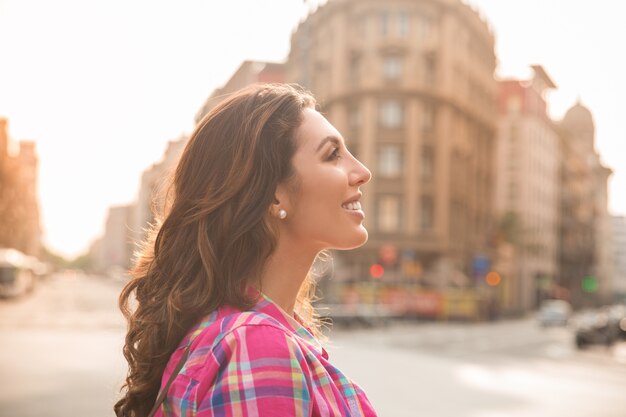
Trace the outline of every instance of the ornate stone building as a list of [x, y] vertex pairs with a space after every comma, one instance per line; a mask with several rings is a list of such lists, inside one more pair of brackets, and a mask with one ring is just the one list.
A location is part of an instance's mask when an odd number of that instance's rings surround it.
[[612, 171], [601, 163], [600, 157], [595, 148], [595, 128], [591, 112], [579, 102], [568, 111], [559, 125], [561, 138], [560, 190], [559, 265], [559, 284], [569, 289], [571, 302], [577, 307], [596, 305], [611, 298], [612, 286], [611, 238], [610, 219], [607, 206], [607, 182]]
[[509, 229], [500, 231], [502, 235], [515, 251], [515, 261], [512, 269], [503, 273], [503, 307], [517, 311], [528, 311], [536, 307], [540, 299], [549, 297], [548, 290], [556, 281], [558, 262], [559, 138], [553, 122], [549, 117], [547, 110], [546, 91], [556, 86], [541, 66], [533, 66], [534, 76], [531, 80], [504, 80], [499, 82], [500, 86], [499, 112], [500, 116], [495, 160], [496, 168], [495, 207], [501, 227]]
[[496, 101], [498, 87], [494, 79], [495, 59], [493, 33], [475, 10], [458, 0], [330, 0], [301, 23], [292, 36], [290, 53], [287, 64], [287, 80], [308, 87], [317, 97], [322, 111], [343, 135], [351, 152], [369, 167], [373, 174], [371, 182], [365, 187], [362, 202], [366, 216], [365, 224], [370, 234], [369, 242], [359, 250], [335, 254], [336, 279], [362, 279], [370, 276], [370, 265], [382, 261], [387, 264], [383, 281], [415, 280], [430, 286], [465, 286], [480, 282], [490, 267], [493, 255], [489, 240], [494, 232], [493, 193], [493, 154], [497, 116]]
[[612, 239], [613, 261], [613, 267], [614, 279], [613, 286], [615, 298], [616, 299], [626, 303], [626, 216], [612, 216]]

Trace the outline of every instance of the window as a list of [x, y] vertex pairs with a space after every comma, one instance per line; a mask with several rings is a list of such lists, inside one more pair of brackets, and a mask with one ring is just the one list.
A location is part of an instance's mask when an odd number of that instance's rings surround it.
[[378, 164], [378, 174], [382, 177], [399, 177], [402, 172], [402, 151], [400, 146], [396, 145], [382, 145], [379, 147]]
[[433, 207], [433, 201], [432, 196], [428, 195], [423, 195], [421, 198], [421, 214], [420, 223], [422, 231], [428, 231], [432, 229], [433, 225], [433, 216], [434, 212]]
[[379, 109], [379, 122], [381, 126], [388, 128], [397, 128], [401, 126], [403, 122], [403, 108], [401, 104], [398, 100], [386, 100], [381, 103]]
[[330, 80], [329, 71], [327, 67], [319, 64], [315, 66], [315, 70], [312, 75], [312, 83], [314, 90], [318, 93], [322, 95], [328, 94], [328, 90]]
[[434, 156], [433, 147], [429, 145], [422, 146], [421, 163], [421, 176], [422, 180], [431, 180], [433, 176], [434, 166], [433, 160]]
[[388, 35], [389, 31], [389, 13], [387, 12], [382, 12], [380, 16], [380, 30], [382, 35]]
[[515, 201], [517, 196], [518, 190], [518, 186], [517, 181], [513, 178], [511, 178], [509, 183], [508, 192], [508, 199], [511, 205]]
[[349, 65], [349, 69], [348, 73], [349, 79], [348, 81], [353, 85], [357, 85], [359, 83], [361, 76], [361, 60], [359, 56], [353, 56], [350, 60]]
[[433, 86], [436, 81], [436, 64], [434, 56], [430, 55], [425, 56], [423, 61], [424, 69], [424, 84], [427, 86]]
[[417, 20], [417, 36], [419, 41], [423, 41], [429, 39], [431, 35], [432, 29], [432, 24], [430, 19], [424, 16], [420, 16]]
[[398, 56], [392, 55], [384, 57], [383, 64], [383, 70], [384, 78], [388, 80], [396, 80], [402, 77], [402, 59]]
[[423, 132], [432, 132], [434, 128], [434, 120], [435, 118], [433, 106], [429, 103], [425, 103], [423, 108], [422, 123], [422, 128]]
[[521, 106], [521, 102], [520, 97], [516, 95], [513, 95], [508, 98], [507, 103], [507, 108], [509, 113], [512, 114], [519, 114], [520, 112]]
[[378, 204], [378, 227], [380, 231], [389, 232], [393, 232], [398, 230], [400, 225], [400, 200], [398, 196], [389, 195], [385, 195], [380, 197]]
[[408, 35], [409, 31], [409, 17], [407, 13], [405, 12], [400, 12], [398, 15], [398, 32], [400, 37], [404, 37]]
[[362, 122], [360, 109], [358, 106], [354, 105], [349, 108], [348, 119], [349, 127], [353, 129], [356, 129], [360, 127]]

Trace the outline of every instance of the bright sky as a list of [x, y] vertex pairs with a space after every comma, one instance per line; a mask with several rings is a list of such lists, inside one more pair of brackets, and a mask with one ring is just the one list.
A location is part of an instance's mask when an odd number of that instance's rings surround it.
[[[302, 0], [181, 0], [177, 1], [111, 0], [0, 0], [0, 116], [9, 118], [9, 131], [14, 140], [36, 140], [40, 159], [39, 185], [45, 245], [62, 254], [72, 257], [85, 251], [96, 236], [101, 235], [108, 206], [131, 203], [135, 199], [142, 171], [161, 158], [167, 143], [193, 128], [193, 116], [213, 89], [223, 84], [244, 59], [280, 61], [287, 56], [291, 32], [306, 10]], [[606, 163], [616, 171], [611, 182], [610, 207], [614, 213], [626, 213], [626, 183], [626, 107], [617, 100], [626, 96], [626, 62], [620, 42], [626, 39], [626, 3], [612, 0], [467, 0], [480, 9], [495, 30], [500, 77], [529, 77], [528, 65], [540, 63], [560, 88], [550, 95], [552, 115], [559, 119], [579, 95], [595, 116], [597, 147]]]

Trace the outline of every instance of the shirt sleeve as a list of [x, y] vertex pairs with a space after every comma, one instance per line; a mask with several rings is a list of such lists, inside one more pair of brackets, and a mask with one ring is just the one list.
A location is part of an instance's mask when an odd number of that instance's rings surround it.
[[282, 330], [270, 325], [256, 324], [242, 326], [229, 333], [215, 346], [208, 360], [213, 363], [208, 365], [216, 370], [213, 375], [200, 381], [196, 393], [196, 417], [232, 416], [285, 417], [308, 417], [311, 413], [311, 374], [303, 353], [294, 338]]

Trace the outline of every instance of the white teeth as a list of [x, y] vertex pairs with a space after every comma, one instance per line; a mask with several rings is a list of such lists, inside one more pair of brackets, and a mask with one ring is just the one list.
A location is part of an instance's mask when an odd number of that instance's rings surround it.
[[357, 202], [346, 203], [348, 204], [343, 204], [342, 207], [349, 210], [361, 210], [361, 205], [359, 201], [355, 201]]

